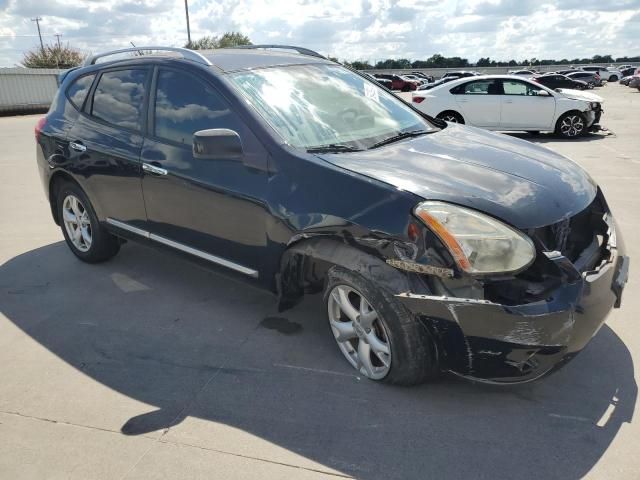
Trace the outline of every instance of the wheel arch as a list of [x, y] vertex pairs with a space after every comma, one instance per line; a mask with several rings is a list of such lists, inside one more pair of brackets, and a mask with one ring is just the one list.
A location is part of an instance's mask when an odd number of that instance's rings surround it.
[[352, 243], [346, 243], [345, 239], [335, 236], [319, 235], [312, 238], [305, 238], [289, 246], [283, 253], [280, 260], [280, 267], [276, 277], [276, 285], [279, 303], [279, 310], [283, 311], [296, 305], [306, 293], [318, 293], [324, 289], [327, 273], [332, 266], [340, 266], [356, 273], [395, 294], [409, 291], [412, 287], [412, 280], [410, 275], [387, 264], [384, 259]]
[[74, 184], [81, 188], [83, 188], [72, 175], [63, 170], [56, 170], [51, 176], [49, 180], [48, 197], [53, 218], [56, 224], [60, 226], [60, 219], [58, 218], [57, 203], [58, 201], [57, 196], [61, 185], [65, 182], [69, 182]]

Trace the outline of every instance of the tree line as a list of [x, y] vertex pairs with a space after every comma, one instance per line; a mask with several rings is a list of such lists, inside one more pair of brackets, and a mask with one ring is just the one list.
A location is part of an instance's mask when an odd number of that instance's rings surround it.
[[342, 63], [358, 70], [377, 69], [400, 69], [443, 68], [492, 67], [513, 67], [521, 65], [537, 66], [554, 65], [581, 64], [639, 63], [640, 63], [640, 56], [630, 57], [626, 56], [614, 58], [610, 55], [595, 55], [589, 58], [576, 58], [570, 59], [564, 58], [559, 60], [549, 59], [539, 59], [535, 58], [519, 60], [512, 59], [507, 61], [499, 60], [493, 60], [489, 57], [480, 58], [477, 62], [472, 63], [467, 59], [456, 56], [452, 57], [446, 57], [439, 54], [435, 54], [425, 60], [393, 59], [381, 60], [373, 64], [368, 61], [342, 61]]

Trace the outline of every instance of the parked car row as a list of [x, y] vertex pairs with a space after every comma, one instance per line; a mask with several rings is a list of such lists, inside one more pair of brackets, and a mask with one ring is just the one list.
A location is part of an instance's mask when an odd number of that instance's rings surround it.
[[632, 88], [637, 88], [640, 92], [640, 67], [628, 66], [627, 68], [621, 69], [623, 76], [619, 81], [620, 84], [628, 86]]
[[487, 75], [456, 79], [449, 83], [435, 87], [427, 92], [415, 92], [412, 97], [412, 102], [416, 108], [431, 116], [450, 122], [467, 124], [491, 130], [508, 131], [528, 131], [535, 134], [544, 131], [555, 132], [565, 138], [579, 137], [599, 122], [602, 114], [602, 98], [590, 92], [581, 92], [574, 89], [553, 89], [537, 81], [512, 75]]

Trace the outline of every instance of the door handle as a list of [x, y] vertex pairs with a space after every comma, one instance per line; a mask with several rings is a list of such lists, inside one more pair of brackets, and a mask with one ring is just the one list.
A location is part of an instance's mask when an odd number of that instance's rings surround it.
[[70, 148], [78, 152], [85, 152], [87, 149], [88, 148], [81, 143], [79, 142], [70, 142], [69, 145]]
[[504, 103], [512, 104], [513, 102], [513, 100], [504, 100]]
[[142, 166], [143, 171], [150, 173], [150, 174], [159, 175], [163, 176], [168, 174], [167, 170], [147, 163], [143, 163]]

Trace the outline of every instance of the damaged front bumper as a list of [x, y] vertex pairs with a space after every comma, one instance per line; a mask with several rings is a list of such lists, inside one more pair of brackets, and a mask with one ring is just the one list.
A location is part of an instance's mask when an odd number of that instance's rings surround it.
[[629, 258], [624, 255], [624, 248], [619, 237], [617, 245], [614, 234], [606, 248], [608, 254], [595, 269], [581, 272], [564, 256], [558, 255], [552, 259], [567, 275], [567, 280], [544, 300], [520, 305], [503, 305], [492, 301], [405, 293], [397, 295], [398, 299], [427, 325], [438, 340], [440, 358], [447, 369], [459, 375], [491, 383], [519, 383], [534, 380], [560, 367], [582, 350], [601, 327], [611, 309], [619, 307], [623, 289], [628, 277]]

